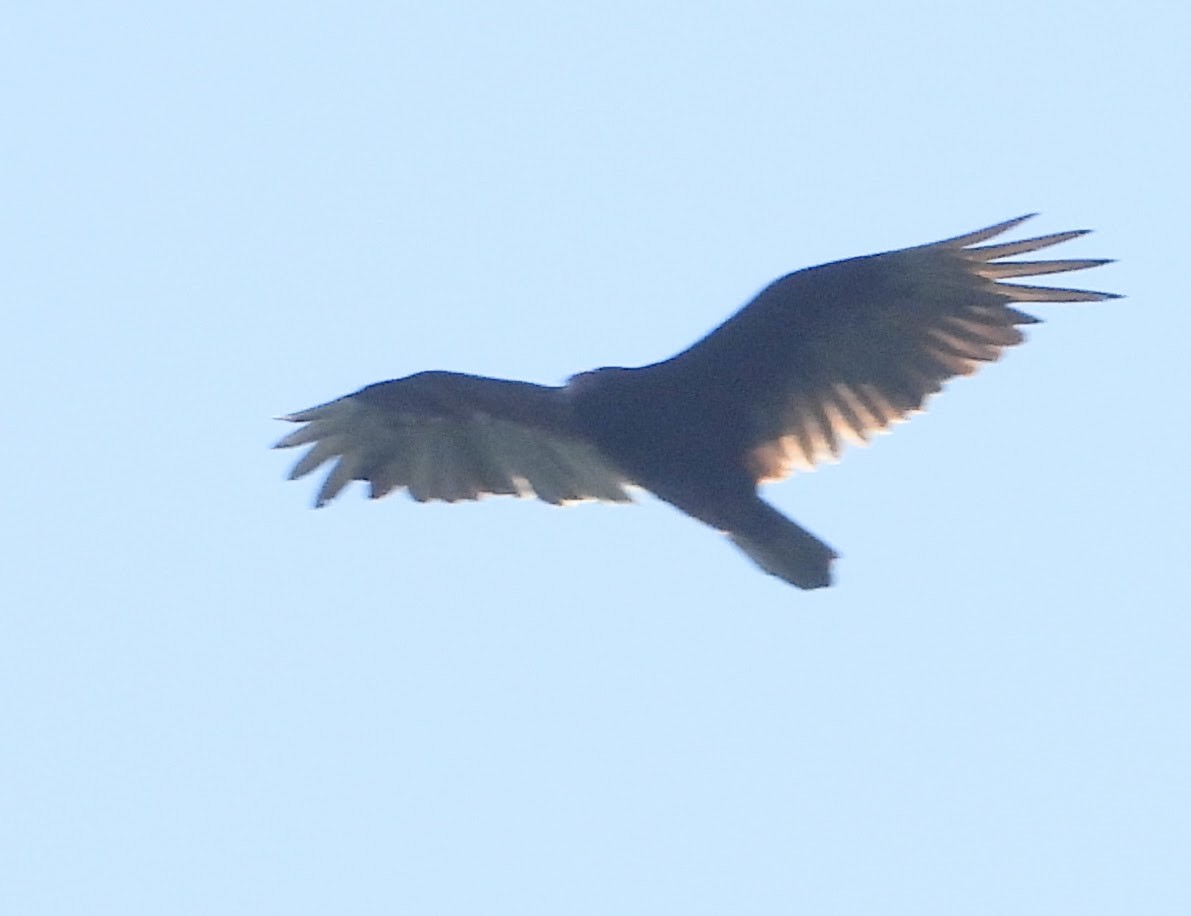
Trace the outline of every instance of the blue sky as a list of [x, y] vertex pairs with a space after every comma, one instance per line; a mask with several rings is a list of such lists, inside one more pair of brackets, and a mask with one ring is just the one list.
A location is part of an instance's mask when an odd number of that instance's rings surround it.
[[[0, 665], [0, 912], [18, 914], [924, 914], [1191, 912], [1191, 574], [1186, 473], [1186, 298], [1191, 16], [1182, 3], [995, 5], [606, 4], [581, 10], [553, 4], [38, 3], [9, 11], [0, 44], [2, 240], [7, 448]], [[836, 465], [768, 489], [768, 498], [841, 551], [836, 589], [807, 595], [759, 573], [721, 538], [658, 503], [558, 510], [525, 500], [422, 507], [399, 495], [371, 503], [353, 489], [326, 511], [309, 510], [315, 484], [283, 482], [294, 455], [267, 449], [285, 430], [271, 418], [384, 379], [435, 367], [553, 383], [590, 366], [650, 362], [685, 347], [777, 275], [813, 263], [930, 241], [1037, 210], [1031, 231], [1096, 228], [1061, 254], [1120, 259], [1085, 279], [1127, 299], [1046, 309], [1027, 346], [940, 396], [927, 413]]]

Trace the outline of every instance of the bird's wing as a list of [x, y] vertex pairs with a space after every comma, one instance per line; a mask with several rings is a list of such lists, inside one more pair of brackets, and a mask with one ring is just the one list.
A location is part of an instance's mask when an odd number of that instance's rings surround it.
[[275, 447], [314, 446], [295, 464], [290, 479], [302, 477], [329, 461], [335, 461], [315, 500], [319, 507], [332, 499], [352, 480], [368, 481], [372, 499], [404, 486], [415, 500], [471, 501], [485, 494], [535, 495], [552, 504], [591, 499], [628, 502], [627, 479], [607, 462], [596, 448], [575, 432], [564, 389], [446, 372], [427, 372], [372, 385], [345, 397], [281, 418], [304, 425], [279, 441]]
[[970, 374], [1025, 338], [1017, 327], [1040, 320], [1014, 308], [1015, 303], [1096, 301], [1117, 297], [1102, 292], [1021, 285], [1003, 280], [1091, 268], [1106, 260], [1011, 261], [1006, 258], [1037, 251], [1082, 236], [1087, 230], [1063, 232], [1020, 241], [981, 245], [1029, 218], [1023, 217], [928, 245], [842, 261], [799, 271], [777, 280], [719, 328], [669, 362], [693, 386], [707, 385], [709, 400], [729, 389], [744, 426], [744, 459], [758, 480], [779, 479], [794, 469], [837, 457], [845, 440], [861, 442], [917, 410], [951, 377]]

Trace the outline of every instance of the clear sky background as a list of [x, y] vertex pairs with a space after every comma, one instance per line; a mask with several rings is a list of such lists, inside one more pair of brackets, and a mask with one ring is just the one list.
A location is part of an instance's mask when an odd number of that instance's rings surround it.
[[[0, 662], [0, 912], [17, 916], [103, 914], [1185, 914], [1191, 911], [1191, 565], [1187, 469], [1190, 15], [1180, 3], [816, 4], [240, 3], [23, 3], [6, 11], [0, 42], [4, 444]], [[686, 346], [778, 274], [820, 262], [935, 240], [1037, 209], [1025, 234], [1096, 228], [1060, 254], [1120, 259], [1078, 280], [1128, 299], [1047, 308], [1028, 345], [934, 400], [930, 411], [836, 465], [768, 489], [768, 498], [841, 551], [836, 589], [804, 594], [762, 574], [720, 537], [648, 497], [635, 507], [552, 507], [510, 499], [455, 506], [365, 500], [357, 487], [323, 512], [309, 509], [316, 483], [283, 481], [296, 454], [267, 448], [286, 430], [271, 418], [383, 380], [434, 367], [554, 383], [585, 367], [653, 361]]]

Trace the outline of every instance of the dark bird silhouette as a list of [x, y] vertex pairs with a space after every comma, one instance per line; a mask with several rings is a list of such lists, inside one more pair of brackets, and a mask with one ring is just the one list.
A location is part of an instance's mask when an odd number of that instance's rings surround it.
[[313, 444], [289, 475], [296, 480], [329, 461], [335, 462], [315, 500], [322, 507], [354, 479], [368, 482], [372, 499], [404, 487], [415, 500], [471, 501], [487, 494], [533, 495], [554, 505], [583, 500], [630, 502], [629, 488], [640, 487], [723, 533], [765, 571], [805, 590], [828, 586], [837, 552], [759, 498], [758, 485], [839, 457], [845, 442], [863, 443], [916, 411], [950, 378], [970, 374], [1025, 338], [1017, 327], [1039, 321], [1014, 304], [1098, 301], [1117, 297], [1108, 293], [1007, 283], [1001, 281], [1095, 267], [1106, 260], [1006, 261], [1076, 238], [1087, 230], [1057, 233], [1020, 241], [981, 245], [1030, 218], [1022, 217], [943, 241], [804, 269], [778, 279], [706, 337], [672, 358], [638, 368], [603, 368], [575, 375], [561, 388], [433, 370], [368, 386], [350, 395], [282, 418], [303, 425], [276, 444], [280, 448]]

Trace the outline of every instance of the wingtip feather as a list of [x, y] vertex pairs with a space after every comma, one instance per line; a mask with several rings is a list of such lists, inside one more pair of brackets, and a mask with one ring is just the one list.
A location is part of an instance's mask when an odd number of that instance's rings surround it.
[[934, 243], [940, 247], [965, 248], [1002, 234], [1037, 216], [1037, 213], [1030, 213], [986, 227]]

